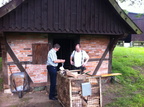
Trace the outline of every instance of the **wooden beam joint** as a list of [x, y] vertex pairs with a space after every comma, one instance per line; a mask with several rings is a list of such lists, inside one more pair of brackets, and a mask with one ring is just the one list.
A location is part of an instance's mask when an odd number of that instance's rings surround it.
[[113, 50], [115, 46], [115, 45], [121, 36], [117, 36], [119, 37], [113, 37], [110, 41], [105, 51], [100, 59], [98, 64], [95, 69], [93, 73], [93, 75], [97, 75], [95, 74], [97, 73], [99, 69], [107, 54], [110, 50], [113, 51]]

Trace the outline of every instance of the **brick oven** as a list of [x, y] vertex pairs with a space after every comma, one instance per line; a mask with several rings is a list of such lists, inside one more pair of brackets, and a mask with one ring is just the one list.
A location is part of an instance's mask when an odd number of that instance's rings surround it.
[[[90, 59], [86, 67], [86, 71], [91, 71], [91, 75], [97, 75], [109, 73], [112, 71], [112, 53], [115, 46], [119, 38], [123, 38], [130, 34], [138, 34], [143, 33], [137, 26], [124, 12], [118, 5], [115, 0], [71, 0], [28, 0], [13, 0], [1, 8], [0, 9], [0, 31], [2, 52], [3, 64], [3, 69], [4, 83], [9, 85], [9, 77], [11, 73], [20, 72], [26, 72], [29, 76], [33, 84], [38, 85], [46, 85], [48, 77], [46, 66], [47, 54], [51, 48], [53, 44], [58, 43], [61, 45], [61, 49], [57, 54], [59, 58], [66, 59], [64, 67], [67, 69], [71, 69], [70, 61], [70, 55], [74, 48], [75, 43], [79, 43], [82, 45], [82, 49], [86, 51], [89, 55]], [[8, 9], [10, 11], [5, 11]]]

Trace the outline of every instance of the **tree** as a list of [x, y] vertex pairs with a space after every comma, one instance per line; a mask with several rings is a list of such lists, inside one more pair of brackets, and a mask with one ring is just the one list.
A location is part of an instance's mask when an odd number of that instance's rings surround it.
[[121, 3], [128, 1], [130, 1], [130, 4], [128, 5], [132, 5], [136, 4], [140, 6], [142, 5], [143, 1], [144, 0], [116, 0], [121, 2], [123, 2]]
[[[131, 6], [136, 5], [140, 7], [140, 6], [144, 5], [144, 1], [142, 0], [116, 0], [119, 2], [124, 3], [125, 2], [129, 2], [130, 7]], [[143, 14], [140, 13], [136, 15], [136, 17], [140, 17], [144, 15], [144, 14]], [[123, 11], [127, 14], [130, 13], [126, 10]]]
[[13, 0], [0, 0], [0, 7], [1, 7], [11, 1]]

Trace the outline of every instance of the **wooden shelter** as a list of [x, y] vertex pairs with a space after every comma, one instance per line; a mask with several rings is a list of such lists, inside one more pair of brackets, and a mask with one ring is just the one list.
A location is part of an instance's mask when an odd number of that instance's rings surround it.
[[47, 53], [48, 51], [54, 43], [58, 43], [62, 46], [58, 54], [58, 58], [67, 59], [64, 68], [71, 69], [71, 66], [69, 62], [69, 58], [71, 53], [74, 49], [74, 43], [81, 43], [82, 47], [89, 55], [90, 59], [87, 65], [87, 71], [92, 71], [91, 74], [96, 75], [103, 74], [111, 72], [112, 60], [112, 52], [119, 38], [125, 37], [129, 34], [141, 34], [142, 32], [137, 26], [123, 11], [119, 6], [115, 0], [13, 0], [1, 8], [0, 9], [0, 31], [2, 46], [3, 69], [4, 83], [9, 85], [9, 77], [11, 73], [18, 72], [27, 72], [33, 82], [37, 84], [47, 82], [47, 74], [46, 65]]

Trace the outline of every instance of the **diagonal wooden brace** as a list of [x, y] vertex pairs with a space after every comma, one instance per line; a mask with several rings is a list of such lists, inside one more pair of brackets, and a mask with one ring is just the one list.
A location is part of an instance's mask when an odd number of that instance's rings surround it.
[[100, 60], [99, 61], [99, 62], [95, 69], [93, 73], [93, 75], [96, 75], [100, 67], [106, 56], [109, 51], [110, 47], [112, 50], [115, 44], [116, 44], [119, 39], [119, 37], [116, 37], [112, 39], [109, 43], [107, 47]]
[[16, 56], [11, 48], [6, 40], [5, 39], [5, 43], [7, 51], [11, 57], [14, 62], [17, 66], [21, 72], [26, 72], [24, 68], [21, 63], [20, 63], [18, 58]]

